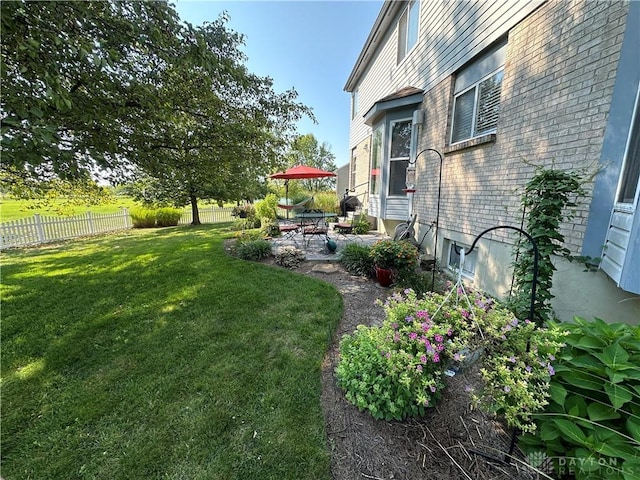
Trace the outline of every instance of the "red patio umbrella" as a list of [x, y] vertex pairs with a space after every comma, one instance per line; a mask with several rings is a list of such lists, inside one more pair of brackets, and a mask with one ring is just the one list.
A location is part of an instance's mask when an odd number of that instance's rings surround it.
[[285, 195], [286, 201], [288, 204], [288, 182], [292, 179], [305, 179], [329, 177], [336, 176], [334, 172], [325, 171], [314, 167], [303, 165], [298, 165], [285, 170], [284, 172], [280, 172], [270, 175], [270, 178], [275, 179], [285, 179]]
[[270, 175], [270, 178], [277, 179], [283, 179], [287, 180], [294, 179], [303, 179], [318, 178], [336, 176], [334, 172], [325, 171], [314, 167], [303, 165], [298, 165], [288, 169], [284, 172], [280, 172]]

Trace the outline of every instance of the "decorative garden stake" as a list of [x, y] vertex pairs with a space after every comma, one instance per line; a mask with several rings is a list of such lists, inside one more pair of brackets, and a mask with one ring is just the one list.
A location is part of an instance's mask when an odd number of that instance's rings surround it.
[[[462, 270], [462, 265], [464, 261], [465, 252], [468, 255], [473, 251], [479, 239], [489, 232], [498, 229], [510, 229], [518, 232], [526, 237], [531, 244], [534, 256], [532, 276], [531, 290], [529, 314], [529, 320], [534, 322], [537, 283], [539, 254], [536, 243], [532, 236], [521, 228], [505, 225], [488, 228], [479, 234], [474, 240], [469, 249], [466, 251], [454, 244], [454, 248], [457, 254], [460, 255], [460, 273]], [[516, 430], [514, 427], [509, 450], [505, 455], [504, 460], [499, 459], [483, 452], [473, 449], [469, 449], [470, 452], [500, 463], [510, 464], [510, 459], [513, 453], [515, 447], [516, 437]], [[527, 352], [531, 346], [527, 342]], [[459, 274], [459, 282], [461, 282], [461, 273]]]

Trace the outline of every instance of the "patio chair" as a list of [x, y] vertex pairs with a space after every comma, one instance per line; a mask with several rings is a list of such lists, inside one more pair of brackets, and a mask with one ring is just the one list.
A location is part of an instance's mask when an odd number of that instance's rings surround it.
[[280, 217], [277, 213], [277, 209], [274, 209], [277, 223], [279, 231], [281, 235], [284, 240], [292, 240], [297, 247], [296, 234], [300, 231], [301, 225], [292, 220]]
[[350, 221], [345, 220], [334, 225], [334, 230], [336, 233], [338, 238], [342, 237], [346, 240], [348, 240], [347, 235], [355, 235], [357, 239], [361, 238], [356, 234], [354, 232], [354, 227], [357, 221], [359, 221], [361, 214], [362, 214], [361, 203], [358, 203], [355, 208], [352, 214]]

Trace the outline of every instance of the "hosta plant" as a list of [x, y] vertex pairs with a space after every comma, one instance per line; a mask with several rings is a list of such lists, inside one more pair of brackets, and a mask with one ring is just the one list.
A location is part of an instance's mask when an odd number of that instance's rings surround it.
[[533, 415], [538, 428], [534, 434], [525, 434], [520, 439], [520, 445], [527, 453], [550, 458], [559, 476], [570, 475], [577, 479], [606, 478], [610, 480], [628, 480], [640, 478], [640, 361], [640, 328], [618, 323], [608, 324], [598, 318], [590, 322], [577, 317], [573, 323], [562, 324], [569, 333], [565, 340], [566, 346], [557, 355], [554, 365], [556, 373], [551, 382], [549, 403], [542, 413]]

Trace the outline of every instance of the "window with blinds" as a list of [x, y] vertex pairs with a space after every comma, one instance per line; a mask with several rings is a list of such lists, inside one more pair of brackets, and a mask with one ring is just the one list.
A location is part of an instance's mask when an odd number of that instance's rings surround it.
[[451, 140], [452, 144], [490, 133], [495, 133], [500, 110], [500, 101], [503, 72], [502, 69], [487, 77], [455, 96]]

